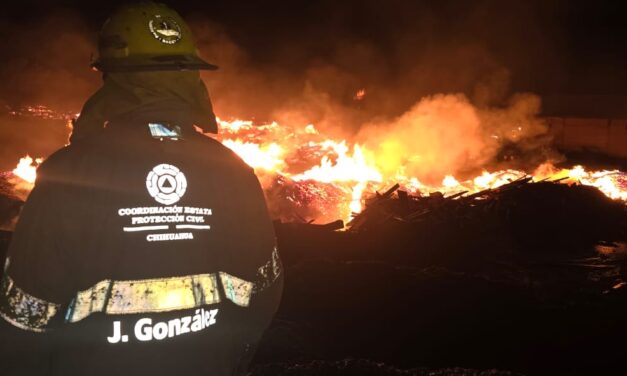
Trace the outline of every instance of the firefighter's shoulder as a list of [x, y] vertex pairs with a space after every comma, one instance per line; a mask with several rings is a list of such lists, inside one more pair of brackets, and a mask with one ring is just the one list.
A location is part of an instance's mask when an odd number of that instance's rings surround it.
[[45, 180], [67, 181], [72, 173], [75, 169], [77, 163], [81, 163], [84, 158], [90, 154], [94, 154], [95, 151], [92, 144], [91, 146], [88, 142], [76, 142], [65, 146], [57, 150], [47, 157], [44, 160], [37, 168], [37, 182]]

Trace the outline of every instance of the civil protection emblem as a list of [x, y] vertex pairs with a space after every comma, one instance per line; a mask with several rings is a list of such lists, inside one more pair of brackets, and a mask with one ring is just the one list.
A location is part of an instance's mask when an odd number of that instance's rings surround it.
[[185, 193], [187, 186], [187, 181], [185, 175], [175, 166], [167, 164], [160, 164], [152, 169], [149, 173], [146, 180], [146, 186], [149, 193], [157, 202], [166, 205], [170, 205], [178, 202]]
[[169, 17], [164, 17], [160, 15], [154, 15], [149, 21], [148, 25], [151, 33], [156, 39], [165, 44], [175, 44], [180, 40], [182, 36], [181, 29], [179, 25], [173, 18]]

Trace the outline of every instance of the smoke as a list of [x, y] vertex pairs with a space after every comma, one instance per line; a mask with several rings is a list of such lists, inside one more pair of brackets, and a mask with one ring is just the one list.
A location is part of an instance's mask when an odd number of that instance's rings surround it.
[[[302, 30], [294, 28], [294, 33], [263, 44], [264, 54], [251, 46], [250, 38], [257, 44], [275, 31], [271, 22], [256, 38], [227, 33], [226, 27], [195, 17], [191, 23], [204, 56], [220, 66], [221, 70], [202, 75], [210, 89], [217, 114], [225, 119], [239, 118], [254, 119], [258, 122], [275, 121], [300, 127], [312, 123], [326, 135], [364, 143], [381, 153], [385, 152], [376, 141], [382, 139], [374, 129], [385, 129], [384, 133], [400, 133], [403, 143], [415, 142], [396, 151], [398, 159], [406, 161], [421, 155], [424, 161], [439, 155], [440, 167], [430, 171], [413, 163], [409, 169], [435, 176], [439, 175], [438, 169], [453, 173], [473, 168], [497, 158], [501, 145], [512, 143], [524, 144], [527, 152], [545, 144], [536, 142], [538, 135], [546, 132], [546, 127], [536, 118], [541, 109], [539, 97], [513, 93], [511, 85], [514, 74], [499, 52], [490, 46], [489, 40], [502, 39], [484, 29], [524, 24], [530, 15], [524, 4], [518, 4], [508, 11], [486, 4], [463, 5], [460, 9], [445, 10], [422, 6], [414, 19], [415, 7], [398, 1], [384, 7], [366, 0], [357, 7], [337, 4], [320, 6], [315, 12], [328, 14], [318, 28], [304, 25]], [[534, 43], [518, 45], [507, 60], [518, 69], [523, 63], [525, 50], [536, 50], [547, 43], [533, 29], [523, 37]], [[411, 119], [433, 107], [438, 107], [427, 116], [420, 115], [417, 124]], [[363, 88], [365, 95], [358, 100], [354, 95]], [[344, 18], [353, 12], [357, 12], [354, 18]], [[391, 163], [386, 169], [400, 167]]]
[[28, 116], [13, 116], [9, 114], [0, 114], [0, 171], [11, 171], [16, 165], [22, 156], [29, 154], [33, 157], [46, 157], [67, 143], [69, 132], [69, 128], [66, 121], [60, 120], [46, 120]]
[[[537, 97], [513, 94], [510, 85], [525, 64], [518, 58], [543, 47], [546, 36], [532, 30], [505, 43], [498, 36], [502, 29], [517, 30], [530, 18], [525, 1], [503, 8], [482, 2], [456, 3], [451, 6], [392, 1], [383, 6], [378, 1], [340, 2], [321, 1], [298, 13], [264, 10], [263, 17], [251, 13], [248, 19], [237, 18], [239, 11], [223, 19], [212, 19], [193, 9], [183, 13], [190, 23], [202, 56], [221, 67], [217, 72], [203, 72], [217, 115], [225, 119], [252, 119], [259, 123], [271, 121], [298, 126], [313, 123], [322, 133], [366, 144], [382, 158], [381, 167], [387, 170], [402, 168], [435, 179], [443, 173], [455, 173], [490, 162], [505, 142], [524, 143], [529, 151], [539, 146], [529, 141], [546, 130], [536, 118], [541, 104]], [[0, 105], [43, 104], [60, 111], [79, 111], [83, 103], [100, 85], [100, 75], [87, 68], [100, 25], [88, 25], [81, 15], [73, 11], [61, 10], [23, 23], [0, 21], [0, 36], [6, 43], [0, 62]], [[28, 119], [17, 121], [8, 115], [0, 118], [0, 132], [5, 148], [0, 156], [0, 163], [9, 157], [11, 166], [25, 153], [44, 156], [64, 144], [67, 131], [64, 125], [44, 125]], [[498, 49], [510, 45], [512, 53], [503, 55]], [[366, 95], [356, 100], [355, 93], [363, 89]]]
[[[428, 30], [400, 35], [384, 47], [365, 39], [347, 38], [339, 34], [326, 41], [325, 57], [313, 56], [306, 58], [282, 57], [284, 61], [297, 60], [299, 66], [286, 66], [278, 56], [273, 64], [257, 62], [220, 27], [195, 19], [193, 23], [203, 55], [222, 66], [220, 70], [202, 75], [212, 92], [216, 113], [221, 117], [255, 119], [260, 122], [273, 121], [294, 126], [303, 126], [313, 123], [322, 133], [362, 144], [375, 154], [370, 156], [387, 177], [399, 173], [419, 177], [424, 183], [439, 183], [446, 174], [465, 175], [498, 164], [501, 148], [512, 144], [519, 145], [523, 154], [516, 157], [528, 160], [551, 141], [544, 136], [548, 128], [538, 117], [541, 110], [541, 99], [536, 95], [511, 93], [511, 71], [501, 64], [485, 46], [472, 41], [446, 40], [432, 35]], [[306, 47], [289, 41], [275, 49], [299, 57], [311, 55]], [[356, 91], [364, 89], [364, 98], [355, 98]]]
[[79, 14], [71, 11], [59, 10], [43, 17], [28, 20], [12, 21], [0, 19], [0, 39], [4, 42], [0, 55], [0, 135], [0, 170], [5, 171], [14, 168], [19, 158], [27, 154], [38, 157], [47, 156], [66, 143], [69, 130], [65, 120], [47, 120], [31, 116], [14, 116], [9, 113], [24, 106], [45, 105], [57, 111], [77, 113], [90, 94], [98, 88], [100, 77], [89, 68], [89, 60], [95, 46], [95, 35], [85, 24]]
[[538, 136], [546, 133], [546, 125], [536, 117], [540, 109], [540, 101], [537, 96], [528, 94], [513, 96], [507, 108], [479, 108], [474, 106], [464, 94], [439, 94], [423, 98], [404, 114], [391, 121], [369, 124], [362, 128], [357, 137], [358, 141], [374, 151], [376, 163], [385, 175], [392, 176], [398, 173], [410, 176], [418, 176], [424, 183], [437, 184], [448, 174], [459, 176], [465, 173], [473, 173], [492, 164], [503, 142], [512, 142], [516, 143], [534, 139]]
[[83, 21], [79, 14], [68, 10], [60, 10], [41, 18], [34, 19], [24, 22], [16, 22], [0, 21], [0, 37], [3, 42], [3, 50], [0, 59], [0, 80], [3, 84], [0, 88], [0, 97], [3, 101], [15, 106], [30, 104], [45, 104], [59, 111], [78, 111], [86, 98], [99, 86], [100, 76], [89, 69], [90, 57], [95, 50], [95, 34]]
[[[224, 117], [252, 119], [302, 125], [313, 123], [327, 133], [344, 135], [356, 133], [363, 124], [377, 119], [398, 116], [406, 111], [423, 97], [438, 93], [459, 92], [468, 93], [478, 105], [501, 104], [509, 92], [509, 70], [497, 62], [485, 47], [472, 42], [451, 42], [434, 45], [426, 41], [411, 47], [417, 37], [402, 36], [391, 45], [382, 46], [366, 39], [347, 38], [337, 34], [325, 42], [324, 57], [314, 53], [321, 48], [317, 46], [309, 47], [290, 43], [274, 48], [279, 55], [269, 63], [255, 61], [244, 48], [236, 44], [219, 25], [194, 19], [192, 24], [203, 55], [220, 66], [220, 71], [202, 74], [212, 93], [216, 113]], [[355, 100], [355, 93], [363, 89], [366, 95], [360, 100]], [[290, 66], [288, 60], [300, 57], [296, 66]]]

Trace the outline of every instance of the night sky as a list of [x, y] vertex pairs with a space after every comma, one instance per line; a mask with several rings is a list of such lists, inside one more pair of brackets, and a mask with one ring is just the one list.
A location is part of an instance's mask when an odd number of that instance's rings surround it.
[[[420, 49], [421, 44], [447, 43], [452, 40], [469, 41], [486, 46], [499, 62], [512, 71], [512, 89], [516, 91], [531, 91], [543, 94], [626, 94], [627, 28], [624, 17], [627, 6], [621, 1], [388, 1], [339, 1], [327, 0], [303, 2], [302, 1], [165, 1], [186, 17], [201, 17], [222, 25], [231, 38], [261, 64], [274, 64], [286, 61], [276, 61], [278, 52], [292, 44], [310, 48], [292, 59], [286, 69], [299, 69], [315, 58], [324, 59], [329, 52], [325, 45], [330, 46], [337, 37], [365, 40], [385, 50], [386, 46], [395, 45], [394, 40], [414, 34], [421, 37], [404, 47]], [[31, 23], [61, 9], [72, 11], [84, 18], [85, 23], [95, 34], [107, 16], [121, 1], [88, 2], [84, 1], [26, 1], [4, 3], [0, 19], [23, 23]], [[2, 39], [10, 38], [21, 30], [2, 28]], [[3, 60], [10, 51], [2, 50]], [[426, 31], [430, 34], [428, 38], [423, 38]]]

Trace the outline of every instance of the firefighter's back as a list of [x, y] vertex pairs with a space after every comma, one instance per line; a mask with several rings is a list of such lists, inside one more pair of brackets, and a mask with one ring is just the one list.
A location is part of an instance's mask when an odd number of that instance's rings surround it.
[[[54, 315], [33, 318], [34, 330], [46, 331], [50, 344], [50, 374], [133, 374], [168, 375], [178, 372], [193, 374], [229, 375], [245, 364], [277, 306], [282, 283], [273, 230], [258, 181], [250, 168], [220, 143], [191, 131], [184, 132], [180, 137], [156, 137], [150, 133], [150, 124], [112, 124], [97, 135], [72, 144], [51, 156], [41, 167], [37, 185], [25, 208], [9, 252], [13, 259], [6, 273], [22, 291], [52, 305], [40, 311], [56, 311]], [[28, 277], [34, 273], [40, 275], [35, 281]], [[35, 232], [39, 242], [30, 241]], [[37, 262], [29, 262], [36, 253]]]

